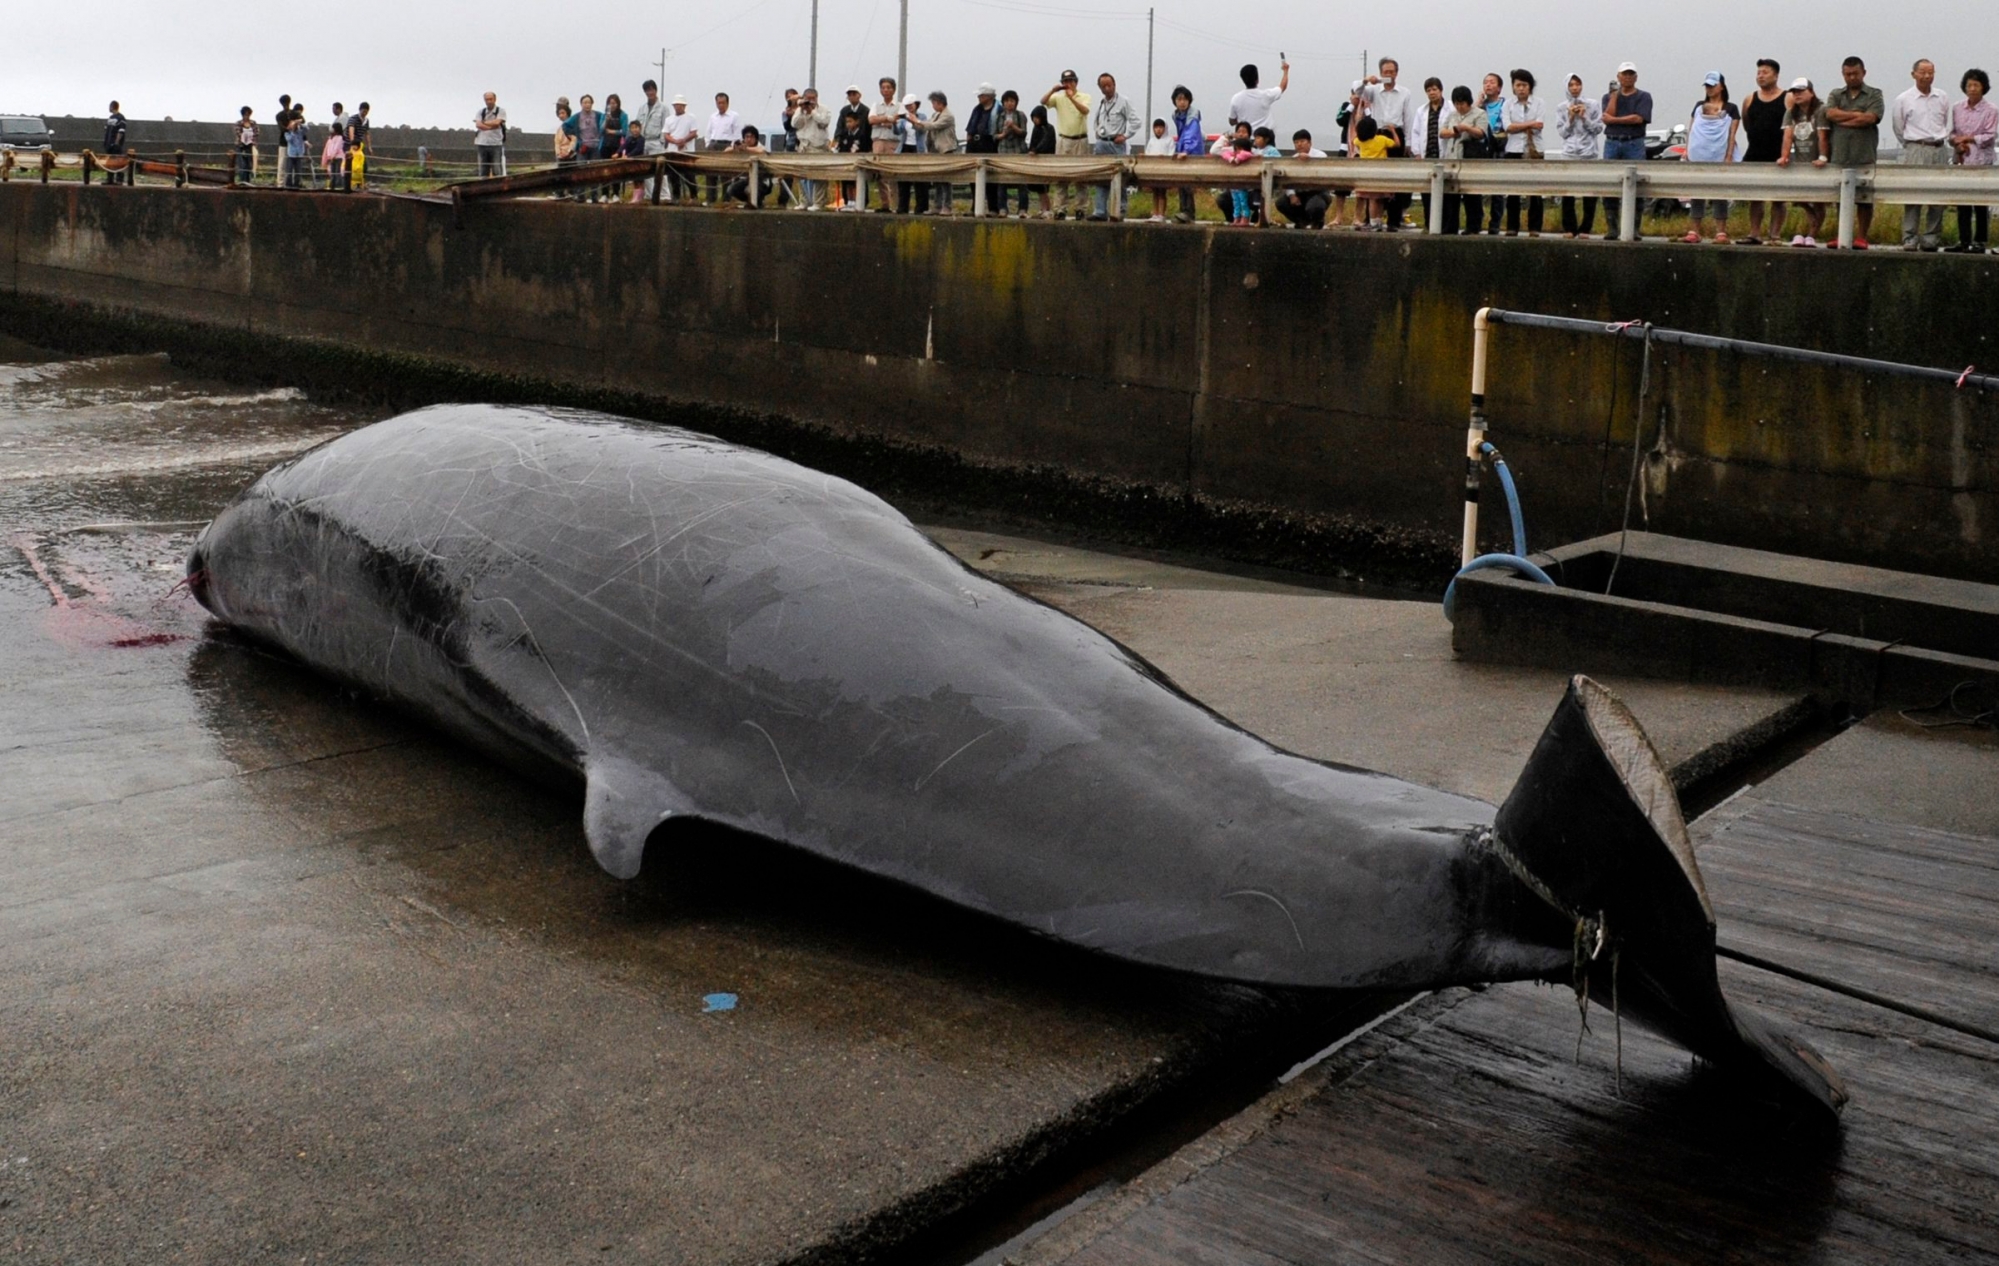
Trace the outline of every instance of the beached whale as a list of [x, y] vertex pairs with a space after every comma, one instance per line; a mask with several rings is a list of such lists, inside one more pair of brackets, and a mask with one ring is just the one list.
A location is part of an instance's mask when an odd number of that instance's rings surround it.
[[1844, 1093], [1816, 1054], [1723, 1000], [1714, 969], [1714, 921], [1670, 783], [1634, 719], [1602, 686], [1577, 678], [1504, 808], [1283, 752], [1204, 708], [1128, 648], [1066, 615], [968, 570], [878, 498], [843, 480], [705, 436], [579, 412], [451, 405], [400, 416], [330, 442], [267, 473], [208, 525], [187, 562], [193, 592], [222, 621], [517, 764], [582, 782], [588, 846], [611, 875], [632, 877], [658, 824], [682, 814], [766, 836], [1096, 951], [1161, 968], [1276, 987], [1375, 988], [1532, 979], [1574, 983], [1714, 1062], [1769, 1073], [1835, 1111]]

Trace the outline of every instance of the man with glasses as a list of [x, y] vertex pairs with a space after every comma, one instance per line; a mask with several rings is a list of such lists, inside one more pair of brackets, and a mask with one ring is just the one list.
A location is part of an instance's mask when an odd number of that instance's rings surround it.
[[[1041, 98], [1041, 104], [1049, 109], [1056, 132], [1056, 156], [1086, 156], [1090, 149], [1089, 125], [1092, 103], [1090, 96], [1078, 90], [1078, 74], [1071, 68], [1062, 72], [1058, 84]], [[1054, 184], [1052, 188], [1053, 211], [1058, 219], [1064, 217], [1071, 195], [1075, 197], [1080, 218], [1082, 198], [1080, 189], [1071, 184]]]

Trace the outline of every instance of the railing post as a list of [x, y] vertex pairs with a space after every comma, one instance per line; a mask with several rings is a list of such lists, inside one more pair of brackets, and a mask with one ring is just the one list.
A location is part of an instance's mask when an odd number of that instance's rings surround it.
[[175, 187], [180, 188], [185, 187], [188, 181], [188, 164], [185, 150], [175, 150], [175, 164], [176, 168]]
[[663, 188], [666, 182], [668, 169], [667, 160], [663, 155], [655, 159], [653, 182], [650, 195], [651, 205], [657, 207], [661, 201]]
[[1851, 249], [1854, 243], [1857, 223], [1857, 197], [1858, 169], [1849, 167], [1842, 170], [1840, 187], [1837, 238], [1838, 246], [1842, 249]]
[[1260, 190], [1262, 202], [1260, 219], [1262, 224], [1267, 225], [1271, 222], [1270, 217], [1275, 198], [1275, 170], [1266, 159], [1261, 165], [1260, 180]]
[[1124, 165], [1121, 161], [1113, 174], [1109, 184], [1107, 213], [1110, 221], [1122, 221], [1124, 214], [1124, 202], [1123, 195], [1125, 175]]
[[91, 151], [85, 150], [82, 156], [82, 182], [86, 187], [90, 185], [93, 171], [95, 167], [95, 156]]
[[973, 214], [976, 219], [987, 215], [987, 199], [988, 179], [987, 160], [982, 157], [976, 161], [975, 175], [973, 188], [974, 206]]
[[760, 163], [752, 157], [749, 164], [748, 177], [748, 203], [753, 210], [761, 207], [760, 180]]
[[41, 183], [45, 185], [48, 183], [50, 174], [55, 165], [53, 151], [43, 150], [40, 155], [40, 175]]
[[1622, 176], [1619, 227], [1620, 241], [1633, 242], [1638, 241], [1639, 229], [1642, 220], [1640, 200], [1638, 171], [1636, 167], [1627, 165]]
[[1431, 177], [1430, 205], [1426, 212], [1426, 223], [1425, 230], [1427, 235], [1441, 235], [1443, 231], [1444, 215], [1444, 204], [1446, 196], [1446, 171], [1443, 163], [1433, 165]]
[[863, 212], [867, 211], [870, 191], [869, 186], [868, 171], [857, 163], [855, 172], [856, 202], [858, 209]]

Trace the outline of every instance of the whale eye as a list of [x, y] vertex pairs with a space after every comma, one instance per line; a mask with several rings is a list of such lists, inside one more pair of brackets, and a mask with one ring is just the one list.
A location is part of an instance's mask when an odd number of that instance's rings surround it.
[[209, 582], [209, 577], [205, 555], [198, 547], [189, 556], [186, 568], [186, 583], [190, 593], [197, 601], [206, 605]]

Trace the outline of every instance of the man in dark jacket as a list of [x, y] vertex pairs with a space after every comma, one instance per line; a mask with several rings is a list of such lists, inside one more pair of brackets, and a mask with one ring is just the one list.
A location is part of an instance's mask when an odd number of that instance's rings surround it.
[[846, 103], [839, 111], [835, 119], [833, 134], [836, 140], [845, 133], [847, 128], [846, 120], [850, 115], [860, 118], [863, 133], [868, 133], [870, 109], [863, 99], [862, 91], [858, 86], [850, 85], [845, 94]]
[[[119, 102], [115, 101], [110, 102], [104, 130], [104, 155], [109, 156], [123, 156], [126, 150], [127, 125], [125, 116], [121, 113]], [[128, 170], [108, 172], [108, 184], [131, 183], [131, 174]]]

